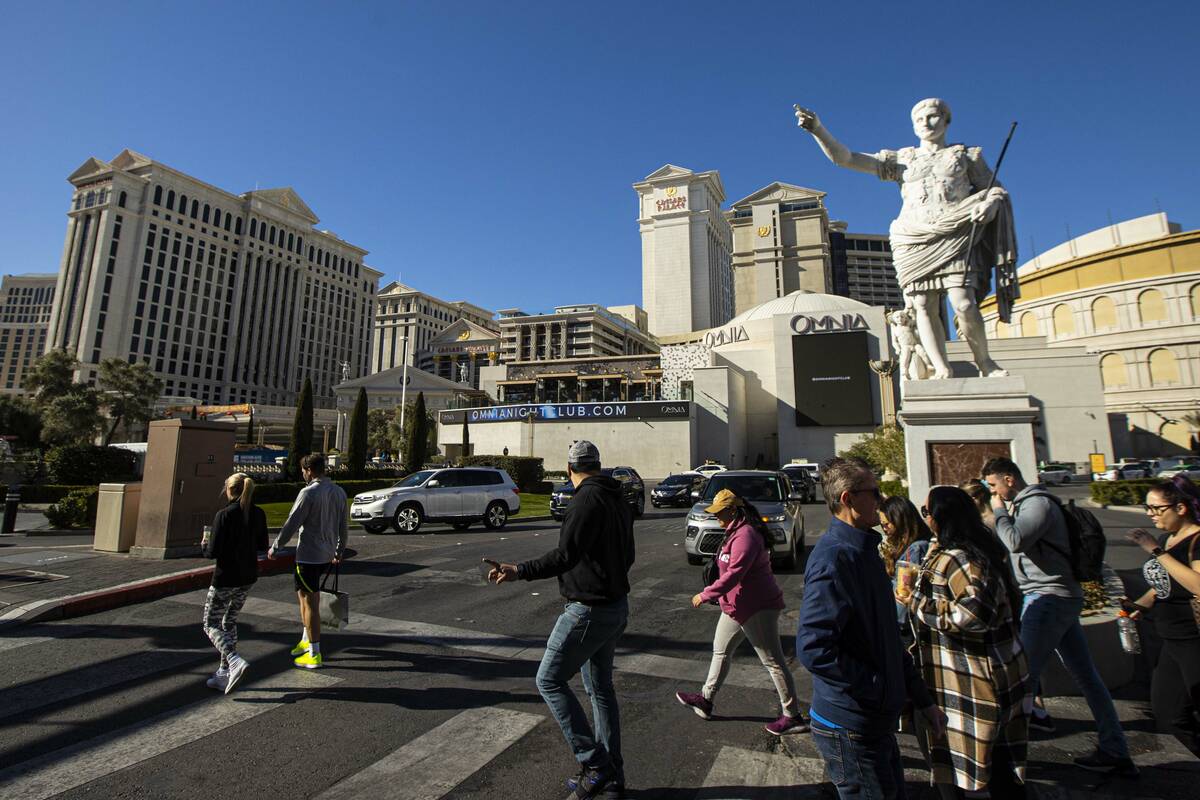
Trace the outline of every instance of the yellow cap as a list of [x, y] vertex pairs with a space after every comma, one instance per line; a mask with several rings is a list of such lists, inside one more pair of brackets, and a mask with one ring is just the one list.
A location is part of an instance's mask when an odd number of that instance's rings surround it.
[[711, 505], [704, 509], [706, 513], [714, 514], [720, 511], [735, 507], [740, 507], [744, 505], [744, 501], [728, 489], [721, 489], [715, 496]]

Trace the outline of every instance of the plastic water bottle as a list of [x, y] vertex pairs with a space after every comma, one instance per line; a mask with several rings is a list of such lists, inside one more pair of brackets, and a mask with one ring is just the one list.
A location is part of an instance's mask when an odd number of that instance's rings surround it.
[[1140, 654], [1142, 650], [1140, 638], [1136, 620], [1130, 617], [1129, 613], [1123, 610], [1118, 613], [1117, 621], [1120, 643], [1125, 652], [1131, 654]]

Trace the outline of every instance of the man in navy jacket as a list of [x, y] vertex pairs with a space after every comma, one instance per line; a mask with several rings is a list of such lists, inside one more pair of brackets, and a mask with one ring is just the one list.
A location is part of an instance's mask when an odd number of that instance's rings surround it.
[[808, 559], [797, 637], [797, 657], [813, 677], [811, 728], [816, 746], [826, 761], [828, 772], [841, 798], [903, 798], [903, 768], [894, 734], [902, 707], [909, 698], [928, 720], [935, 739], [944, 736], [945, 716], [936, 706], [900, 642], [891, 583], [878, 553], [881, 536], [873, 530], [878, 523], [878, 503], [881, 498], [875, 476], [867, 464], [858, 460], [834, 458], [822, 466], [822, 490], [834, 518]]

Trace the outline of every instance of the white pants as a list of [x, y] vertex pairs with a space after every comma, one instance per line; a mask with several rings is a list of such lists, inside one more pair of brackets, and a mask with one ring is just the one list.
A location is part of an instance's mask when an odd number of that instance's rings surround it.
[[781, 612], [777, 609], [765, 609], [756, 613], [744, 623], [740, 624], [723, 612], [714, 631], [713, 655], [703, 693], [704, 698], [711, 700], [727, 677], [733, 654], [744, 637], [748, 639], [770, 676], [779, 696], [784, 715], [791, 717], [801, 717], [793, 678], [786, 664], [778, 633], [778, 619]]

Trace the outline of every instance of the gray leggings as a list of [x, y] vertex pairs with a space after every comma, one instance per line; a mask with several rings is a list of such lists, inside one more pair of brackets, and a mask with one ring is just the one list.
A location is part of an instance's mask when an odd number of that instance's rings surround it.
[[239, 587], [221, 588], [210, 586], [205, 605], [203, 620], [203, 630], [221, 654], [221, 665], [226, 667], [231, 656], [236, 655], [237, 641], [236, 621], [239, 613], [246, 601], [250, 585]]
[[711, 700], [727, 677], [733, 654], [744, 637], [749, 640], [760, 660], [768, 672], [776, 688], [784, 714], [790, 717], [801, 717], [793, 678], [786, 664], [778, 633], [778, 619], [781, 612], [777, 609], [765, 609], [756, 613], [744, 623], [740, 624], [723, 612], [715, 629], [712, 660], [703, 692], [705, 698]]

